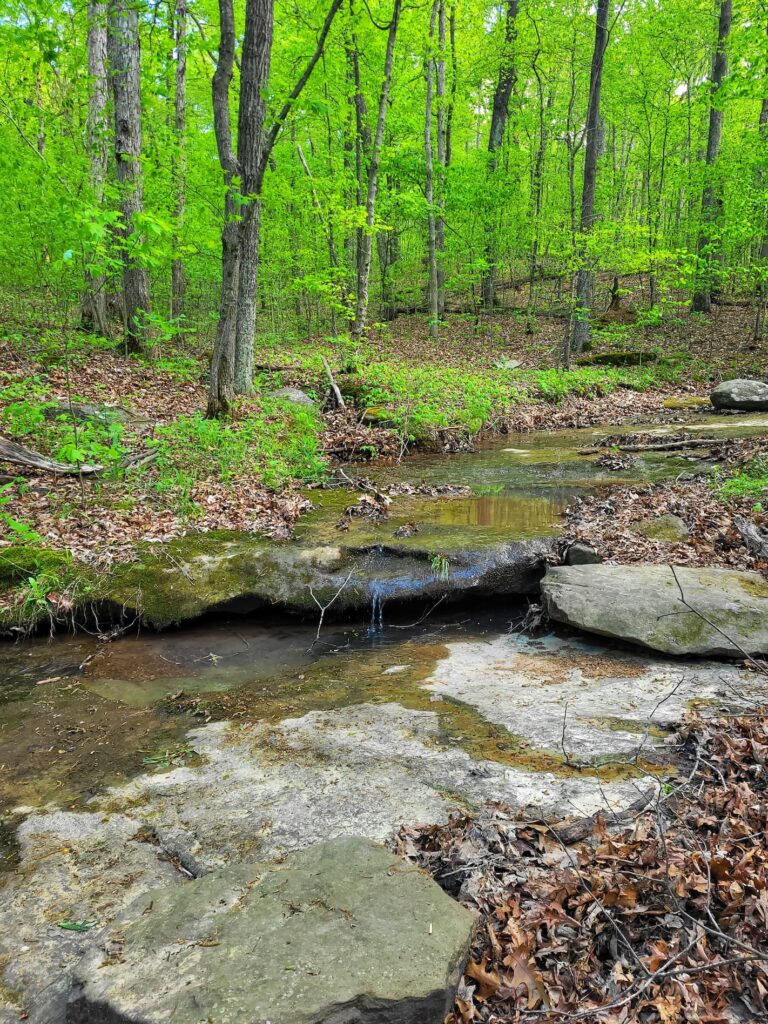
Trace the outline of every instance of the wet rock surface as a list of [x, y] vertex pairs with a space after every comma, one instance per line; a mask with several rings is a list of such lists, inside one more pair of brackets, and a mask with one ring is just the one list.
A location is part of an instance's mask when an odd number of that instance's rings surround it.
[[[76, 960], [87, 954], [91, 965], [121, 954], [112, 924], [133, 900], [161, 885], [187, 893], [191, 878], [246, 863], [272, 861], [328, 841], [356, 835], [378, 843], [387, 842], [402, 824], [445, 821], [449, 815], [498, 799], [515, 807], [522, 817], [555, 818], [623, 808], [657, 785], [645, 766], [648, 759], [662, 766], [674, 758], [665, 729], [680, 719], [691, 700], [739, 702], [754, 699], [762, 683], [760, 676], [723, 664], [671, 661], [553, 635], [536, 640], [505, 633], [465, 640], [440, 637], [439, 641], [398, 644], [387, 652], [375, 648], [305, 668], [286, 682], [284, 713], [268, 721], [258, 702], [250, 713], [201, 726], [185, 736], [195, 761], [175, 767], [146, 768], [133, 779], [90, 797], [84, 810], [14, 807], [19, 861], [2, 880], [3, 928], [0, 932], [0, 1022], [9, 1024], [25, 1011], [31, 1024], [61, 1024]], [[179, 955], [223, 955], [224, 948], [186, 944]], [[312, 673], [320, 670], [334, 679], [329, 693], [312, 689]], [[73, 933], [59, 927], [63, 921], [86, 922], [89, 930]], [[291, 715], [299, 701], [325, 705]], [[156, 987], [167, 982], [158, 966]]]
[[[480, 598], [535, 593], [552, 543], [549, 538], [481, 544], [477, 547], [436, 549], [418, 544], [418, 535], [407, 545], [391, 537], [388, 544], [275, 544], [255, 539], [206, 535], [172, 543], [168, 550], [119, 567], [105, 580], [96, 596], [99, 601], [121, 609], [128, 618], [140, 615], [146, 623], [160, 629], [223, 608], [242, 611], [275, 606], [295, 612], [316, 614], [319, 606], [333, 603], [334, 613], [368, 610], [375, 604], [461, 596], [469, 591]], [[440, 567], [434, 560], [439, 553]]]
[[745, 379], [736, 379], [721, 383], [713, 391], [711, 395], [712, 405], [717, 409], [725, 409], [749, 411], [768, 411], [768, 384], [761, 381]]
[[660, 565], [552, 567], [541, 585], [545, 609], [552, 620], [596, 634], [630, 642], [670, 654], [737, 657], [768, 652], [768, 582], [757, 573], [705, 568], [672, 568]]
[[449, 1010], [466, 957], [475, 917], [445, 894], [432, 879], [387, 850], [359, 837], [319, 844], [275, 864], [242, 864], [178, 887], [150, 891], [138, 899], [106, 931], [99, 946], [77, 967], [67, 1024], [91, 1024], [95, 1021], [190, 1024], [209, 1019], [221, 1024], [268, 1020], [278, 1024], [311, 1024], [330, 1021], [411, 1024], [441, 1020]]

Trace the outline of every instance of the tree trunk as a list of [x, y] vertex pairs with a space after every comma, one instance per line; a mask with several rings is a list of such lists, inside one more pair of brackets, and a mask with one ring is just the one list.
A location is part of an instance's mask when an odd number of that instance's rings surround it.
[[240, 69], [240, 90], [237, 153], [241, 178], [240, 265], [237, 306], [235, 371], [235, 391], [246, 394], [252, 386], [261, 203], [260, 195], [265, 167], [265, 148], [264, 125], [274, 23], [274, 0], [246, 0], [246, 19]]
[[389, 93], [390, 89], [395, 45], [401, 7], [401, 0], [394, 0], [393, 16], [389, 28], [382, 86], [379, 103], [376, 131], [371, 151], [369, 164], [366, 200], [366, 222], [360, 243], [361, 252], [359, 262], [355, 318], [352, 329], [352, 339], [359, 344], [367, 325], [369, 283], [372, 257], [372, 246], [375, 218], [376, 200], [378, 188], [378, 174], [386, 120]]
[[[103, 207], [105, 187], [109, 163], [109, 135], [108, 114], [109, 86], [107, 68], [107, 8], [103, 0], [89, 0], [88, 9], [87, 49], [88, 61], [88, 97], [87, 142], [92, 193], [95, 205], [99, 208]], [[109, 337], [105, 275], [87, 267], [85, 278], [85, 291], [82, 302], [81, 323], [85, 330]]]
[[146, 270], [136, 262], [130, 251], [135, 215], [143, 213], [143, 179], [141, 163], [142, 138], [140, 76], [140, 46], [138, 8], [129, 0], [109, 0], [108, 47], [114, 106], [116, 176], [120, 188], [122, 217], [121, 232], [125, 247], [123, 253], [123, 303], [126, 352], [133, 353], [142, 351], [144, 330], [141, 319], [150, 309], [148, 281]]
[[[351, 103], [353, 108], [354, 137], [353, 144], [355, 171], [355, 201], [358, 209], [363, 208], [365, 191], [365, 164], [370, 155], [371, 143], [367, 107], [362, 90], [359, 62], [359, 53], [356, 33], [352, 31], [350, 42], [347, 47], [347, 57], [352, 89]], [[355, 289], [358, 294], [363, 271], [363, 242], [364, 228], [359, 226], [354, 233], [354, 267]], [[352, 0], [350, 0], [350, 16], [354, 15]]]
[[[509, 113], [509, 103], [516, 78], [515, 57], [515, 44], [517, 29], [518, 0], [507, 0], [504, 44], [498, 78], [494, 93], [488, 147], [489, 157], [488, 168], [489, 178], [493, 178], [498, 166], [498, 153], [502, 146]], [[486, 247], [486, 256], [487, 268], [481, 280], [481, 291], [484, 308], [489, 312], [493, 310], [495, 301], [497, 248], [496, 223], [489, 225]], [[494, 188], [491, 180], [489, 187]]]
[[580, 353], [589, 339], [590, 329], [589, 319], [592, 302], [593, 272], [588, 263], [589, 258], [586, 249], [586, 238], [593, 227], [595, 216], [595, 198], [597, 175], [597, 166], [600, 147], [600, 103], [604, 57], [608, 40], [608, 20], [610, 0], [598, 0], [595, 38], [590, 77], [590, 91], [584, 142], [585, 149], [584, 176], [581, 207], [580, 227], [582, 238], [581, 265], [578, 270], [576, 284], [576, 306], [572, 336], [572, 350]]
[[[265, 106], [273, 35], [273, 0], [247, 0], [245, 33], [240, 65], [240, 94], [238, 124], [238, 152], [234, 155], [229, 114], [229, 92], [235, 57], [235, 32], [232, 0], [219, 0], [221, 32], [219, 59], [213, 82], [214, 125], [218, 152], [227, 185], [225, 223], [222, 235], [222, 291], [219, 322], [211, 367], [208, 416], [225, 414], [234, 393], [247, 393], [252, 387], [256, 300], [262, 184], [273, 147], [286, 120], [322, 53], [326, 38], [342, 0], [333, 0], [319, 35], [315, 51], [267, 132], [264, 127]], [[239, 177], [239, 190], [234, 184]]]
[[211, 365], [207, 416], [211, 418], [227, 414], [234, 396], [234, 375], [237, 301], [239, 278], [239, 223], [237, 219], [237, 191], [235, 180], [239, 174], [239, 165], [233, 149], [229, 107], [229, 91], [233, 74], [236, 42], [233, 0], [219, 0], [220, 24], [220, 38], [218, 60], [212, 83], [214, 125], [218, 154], [226, 185], [224, 220], [222, 232], [222, 285], [217, 330]]
[[175, 199], [173, 248], [175, 254], [172, 266], [171, 297], [171, 318], [183, 316], [186, 285], [184, 262], [179, 252], [183, 231], [186, 206], [186, 177], [187, 167], [186, 144], [186, 92], [187, 36], [187, 0], [176, 0], [175, 37], [176, 60], [174, 102], [174, 133], [175, 137], [174, 170], [174, 183]]
[[436, 274], [437, 282], [437, 310], [439, 318], [443, 316], [445, 309], [445, 265], [444, 260], [445, 236], [446, 175], [448, 151], [448, 111], [446, 107], [446, 21], [445, 0], [438, 0], [438, 41], [439, 49], [435, 64], [436, 78], [437, 125], [437, 197], [435, 217]]
[[[756, 299], [756, 310], [753, 334], [753, 340], [757, 342], [761, 341], [765, 332], [766, 310], [768, 303], [768, 224], [764, 224], [762, 240], [760, 248], [758, 272], [759, 276]], [[768, 96], [762, 100], [759, 123], [759, 135], [764, 147], [768, 150]], [[766, 174], [763, 170], [761, 177], [764, 186]]]
[[425, 195], [427, 206], [428, 228], [428, 285], [427, 290], [430, 337], [437, 338], [438, 333], [439, 305], [436, 245], [436, 230], [434, 200], [434, 183], [432, 133], [433, 101], [433, 92], [435, 72], [435, 59], [432, 51], [436, 19], [440, 0], [434, 0], [430, 23], [428, 49], [425, 65], [426, 91], [424, 141], [426, 170], [425, 177]]
[[721, 211], [721, 198], [713, 176], [713, 169], [719, 155], [723, 123], [723, 111], [717, 107], [717, 97], [727, 73], [727, 45], [732, 19], [732, 0], [722, 0], [720, 7], [717, 44], [710, 81], [710, 100], [709, 123], [706, 156], [706, 178], [701, 207], [701, 224], [698, 243], [699, 275], [692, 301], [692, 309], [697, 312], [708, 313], [711, 309], [714, 286], [712, 271], [720, 255], [719, 248], [713, 237], [713, 229]]

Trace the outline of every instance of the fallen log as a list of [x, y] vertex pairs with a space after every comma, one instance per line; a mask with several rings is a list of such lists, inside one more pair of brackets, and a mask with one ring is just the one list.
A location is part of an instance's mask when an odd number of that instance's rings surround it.
[[51, 459], [33, 450], [18, 444], [4, 437], [0, 437], [0, 461], [5, 461], [61, 475], [90, 475], [102, 472], [104, 467], [97, 464], [66, 464]]
[[[95, 475], [105, 471], [106, 467], [99, 464], [67, 464], [51, 459], [32, 449], [27, 448], [0, 435], [0, 462], [9, 462], [35, 469], [60, 475]], [[120, 469], [135, 469], [153, 462], [157, 457], [157, 451], [145, 450], [126, 455], [119, 463]]]
[[[672, 442], [664, 442], [645, 444], [618, 444], [610, 447], [627, 452], [662, 451], [670, 451], [715, 446], [723, 443], [722, 439], [702, 438], [691, 438]], [[604, 447], [590, 447], [577, 450], [580, 455], [590, 455], [603, 453], [610, 449]]]

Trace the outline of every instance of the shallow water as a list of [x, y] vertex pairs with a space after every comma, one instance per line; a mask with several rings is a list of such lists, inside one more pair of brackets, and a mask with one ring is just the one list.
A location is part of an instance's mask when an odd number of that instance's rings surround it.
[[631, 468], [614, 472], [597, 465], [598, 454], [587, 455], [580, 453], [608, 435], [642, 431], [662, 436], [686, 429], [720, 438], [768, 435], [768, 414], [744, 417], [699, 415], [692, 422], [660, 425], [629, 425], [505, 435], [481, 446], [478, 451], [443, 455], [417, 454], [396, 463], [359, 467], [375, 484], [422, 483], [433, 486], [448, 484], [468, 486], [472, 493], [465, 497], [400, 496], [394, 499], [390, 516], [384, 523], [374, 524], [365, 518], [351, 519], [343, 536], [334, 527], [346, 507], [355, 499], [347, 490], [310, 493], [316, 509], [299, 523], [297, 537], [308, 542], [338, 542], [341, 535], [346, 544], [391, 543], [396, 529], [414, 522], [418, 527], [418, 535], [397, 541], [404, 548], [440, 543], [447, 550], [464, 544], [472, 548], [500, 540], [523, 540], [557, 533], [563, 511], [576, 497], [615, 486], [656, 482], [698, 472], [707, 467], [706, 452], [648, 452], [637, 455]]
[[[506, 645], [507, 626], [521, 611], [513, 605], [450, 611], [424, 608], [424, 621], [380, 620], [379, 611], [394, 581], [380, 580], [370, 621], [323, 628], [318, 642], [316, 624], [266, 617], [210, 622], [159, 635], [146, 633], [105, 644], [84, 635], [31, 640], [3, 647], [4, 669], [0, 682], [0, 807], [55, 805], [81, 808], [94, 795], [136, 774], [195, 763], [186, 734], [191, 727], [221, 718], [237, 722], [268, 722], [367, 703], [397, 702], [407, 708], [438, 713], [441, 743], [466, 751], [472, 758], [563, 775], [569, 769], [551, 736], [539, 736], [526, 718], [533, 710], [506, 715], [502, 708], [532, 681], [534, 692], [549, 693], [552, 651], [535, 644], [514, 654], [523, 667], [498, 690], [493, 708], [479, 697], [498, 675], [498, 659], [486, 664], [482, 650]], [[391, 518], [381, 525], [355, 519], [342, 535], [333, 526], [352, 499], [348, 491], [312, 492], [317, 508], [299, 527], [300, 539], [314, 542], [331, 536], [336, 544], [377, 543], [406, 548], [413, 542], [391, 539], [398, 525], [416, 521], [420, 545], [434, 538], [436, 549], [555, 533], [563, 509], [576, 495], [621, 483], [663, 479], [701, 468], [702, 461], [650, 452], [625, 473], [606, 472], [577, 450], [620, 428], [509, 436], [472, 454], [417, 456], [398, 464], [365, 470], [379, 482], [458, 483], [472, 488], [471, 496], [395, 498]], [[695, 428], [732, 436], [768, 433], [768, 417], [697, 417]], [[619, 701], [616, 707], [606, 705], [582, 716], [599, 733], [636, 733], [642, 729]], [[556, 655], [573, 667], [582, 657], [613, 659], [611, 672], [623, 674], [623, 654], [604, 655], [602, 646], [565, 647]], [[0, 867], [14, 857], [7, 831], [0, 830]], [[645, 428], [662, 433], [680, 429], [675, 425]], [[444, 667], [458, 663], [455, 679]]]

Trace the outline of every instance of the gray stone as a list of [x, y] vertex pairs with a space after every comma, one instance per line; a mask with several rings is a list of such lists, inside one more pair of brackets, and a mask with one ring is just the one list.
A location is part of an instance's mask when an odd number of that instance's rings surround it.
[[595, 549], [586, 542], [577, 541], [568, 546], [565, 556], [565, 563], [572, 566], [576, 565], [599, 564], [604, 560]]
[[315, 402], [303, 390], [293, 387], [284, 387], [280, 389], [269, 393], [267, 397], [287, 401], [308, 407], [315, 407]]
[[78, 966], [66, 1024], [167, 1024], [198, 1024], [201, 1020], [225, 1024], [315, 1024], [355, 1024], [359, 1022], [422, 1024], [441, 1021], [450, 1009], [467, 954], [475, 917], [445, 894], [433, 880], [385, 849], [357, 836], [322, 844], [289, 856], [281, 864], [242, 864], [177, 887], [151, 891], [138, 898], [103, 935], [103, 947], [88, 954]]
[[147, 423], [151, 421], [146, 417], [119, 406], [103, 405], [88, 403], [68, 403], [64, 402], [45, 407], [43, 411], [45, 418], [49, 420], [55, 420], [61, 417], [65, 417], [70, 420], [74, 418], [78, 422], [85, 422], [92, 421], [107, 424], [115, 422], [126, 424]]
[[664, 515], [636, 521], [629, 525], [632, 532], [650, 539], [668, 543], [679, 543], [688, 539], [689, 531], [686, 522], [679, 516], [672, 514], [664, 514]]
[[371, 606], [471, 592], [476, 597], [535, 593], [544, 570], [544, 563], [553, 543], [552, 539], [500, 542], [474, 548], [441, 550], [449, 562], [446, 575], [438, 573], [432, 563], [434, 553], [428, 536], [422, 546], [420, 536], [390, 543], [338, 544], [338, 532], [329, 543], [277, 543], [236, 535], [204, 534], [181, 539], [145, 553], [143, 558], [117, 566], [87, 598], [96, 599], [158, 628], [188, 620], [212, 610], [246, 611], [265, 606], [276, 606], [296, 612], [317, 614], [315, 599], [326, 605], [333, 599], [333, 613], [369, 610]]
[[768, 411], [768, 384], [761, 381], [745, 379], [736, 379], [721, 383], [713, 391], [710, 397], [713, 406], [718, 409], [730, 409], [750, 411]]
[[552, 567], [542, 583], [544, 606], [551, 619], [591, 632], [639, 644], [665, 653], [737, 657], [744, 651], [753, 654], [768, 653], [768, 582], [757, 573], [708, 568], [679, 568], [673, 573], [669, 566], [656, 565], [612, 566]]

